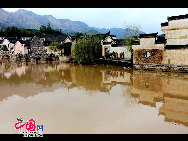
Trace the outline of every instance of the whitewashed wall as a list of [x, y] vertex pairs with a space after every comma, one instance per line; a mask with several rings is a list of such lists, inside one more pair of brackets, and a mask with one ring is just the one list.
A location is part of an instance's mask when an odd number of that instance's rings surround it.
[[127, 46], [112, 47], [110, 46], [112, 45], [103, 45], [102, 50], [102, 56], [105, 56], [105, 49], [107, 48], [111, 54], [112, 52], [113, 54], [113, 50], [116, 54], [116, 51], [118, 53], [118, 57], [119, 57], [121, 52], [123, 53], [124, 51], [124, 58], [130, 59], [131, 57], [131, 53], [132, 52], [128, 51]]
[[170, 29], [174, 28], [178, 28], [176, 27], [181, 28], [187, 28], [188, 26], [188, 19], [181, 19], [177, 20], [171, 20], [168, 22], [168, 26]]
[[118, 47], [110, 47], [110, 48], [109, 52], [112, 53], [113, 51], [118, 53], [118, 58], [121, 52], [123, 53], [124, 51], [124, 58], [131, 58], [131, 54], [128, 50], [126, 46], [122, 46]]
[[166, 45], [183, 45], [188, 44], [188, 19], [178, 19], [180, 20], [176, 20], [168, 21], [168, 26], [165, 26], [161, 27], [161, 29], [164, 33], [165, 35], [165, 39], [166, 37], [167, 41]]
[[164, 44], [155, 44], [155, 38], [141, 38], [140, 41], [140, 45], [132, 45], [133, 50], [144, 49], [157, 49], [164, 50]]
[[169, 64], [180, 65], [188, 65], [188, 50], [183, 49], [181, 50], [165, 50], [164, 53], [163, 62], [161, 63], [165, 64], [167, 64], [171, 63]]

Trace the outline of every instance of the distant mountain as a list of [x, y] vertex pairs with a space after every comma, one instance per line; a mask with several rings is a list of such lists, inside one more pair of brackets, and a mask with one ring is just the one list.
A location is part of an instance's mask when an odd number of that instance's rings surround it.
[[[117, 38], [120, 39], [129, 37], [131, 35], [126, 34], [125, 36], [125, 29], [121, 28], [112, 28], [108, 29], [104, 28], [100, 29], [98, 28], [96, 28], [94, 29], [102, 33], [107, 33], [109, 30], [111, 35], [116, 35]], [[145, 32], [141, 31], [140, 30], [139, 34], [145, 34]]]
[[35, 29], [39, 29], [41, 25], [47, 26], [49, 22], [53, 29], [63, 29], [61, 30], [65, 33], [80, 32], [85, 33], [89, 33], [87, 32], [98, 34], [103, 33], [107, 33], [108, 31], [112, 32], [109, 34], [116, 35], [117, 38], [123, 38], [123, 36], [125, 32], [125, 30], [121, 28], [112, 28], [108, 29], [104, 28], [100, 29], [101, 28], [89, 27], [86, 23], [79, 21], [72, 21], [68, 19], [57, 19], [51, 15], [38, 15], [30, 11], [24, 10], [25, 9], [20, 9], [14, 12], [8, 12], [1, 8], [0, 9], [0, 28], [6, 27], [9, 26], [15, 26], [20, 28]]

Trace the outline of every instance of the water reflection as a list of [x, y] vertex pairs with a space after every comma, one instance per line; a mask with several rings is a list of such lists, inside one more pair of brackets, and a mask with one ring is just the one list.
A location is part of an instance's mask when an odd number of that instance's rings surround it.
[[[88, 66], [76, 65], [65, 63], [39, 64], [12, 63], [6, 62], [1, 62], [0, 71], [0, 101], [4, 101], [9, 97], [16, 95], [26, 98], [37, 95], [43, 92], [51, 92], [59, 88], [65, 87], [68, 90], [76, 88], [80, 89], [84, 89], [88, 95], [95, 95], [99, 93], [105, 95], [121, 93], [121, 99], [123, 99], [126, 104], [126, 107], [132, 107], [136, 106], [140, 104], [149, 107], [157, 108], [157, 103], [161, 103], [158, 112], [158, 116], [164, 116], [164, 122], [170, 122], [180, 124], [186, 127], [188, 126], [188, 74], [173, 73], [165, 72], [154, 72], [133, 70], [127, 70], [121, 67], [107, 66], [102, 66], [98, 65], [94, 66]], [[116, 90], [112, 89], [116, 86]]]
[[151, 72], [147, 71], [134, 71], [133, 74], [133, 87], [131, 91], [131, 95], [134, 97], [138, 97], [139, 99], [139, 103], [140, 103], [154, 107], [156, 107], [156, 102], [162, 102], [163, 104], [159, 109], [159, 115], [164, 115], [165, 117], [165, 121], [169, 122], [173, 122], [181, 124], [188, 126], [188, 74], [174, 73]]
[[[68, 64], [63, 63], [63, 64], [56, 63], [52, 64], [35, 64], [37, 65], [10, 63], [6, 62], [1, 64], [0, 71], [1, 76], [0, 77], [0, 82], [4, 87], [0, 87], [2, 91], [5, 89], [9, 89], [9, 94], [5, 93], [7, 97], [14, 93], [18, 94], [25, 93], [25, 89], [30, 90], [30, 86], [32, 85], [37, 88], [35, 93], [32, 88], [31, 94], [25, 95], [26, 97], [32, 95], [36, 94], [40, 92], [38, 87], [45, 87], [47, 92], [50, 87], [55, 89], [58, 87], [53, 87], [55, 84], [59, 86], [65, 86], [69, 89], [74, 87], [78, 87], [83, 88], [89, 91], [109, 92], [112, 87], [117, 84], [122, 84], [131, 86], [131, 71], [126, 70], [122, 68], [107, 67], [101, 66], [87, 66]], [[24, 85], [24, 89], [18, 88], [20, 92], [16, 92], [15, 87], [19, 87], [19, 85]], [[4, 99], [4, 97], [0, 97], [0, 101]], [[5, 88], [6, 84], [9, 88]], [[10, 89], [12, 86], [14, 89]]]

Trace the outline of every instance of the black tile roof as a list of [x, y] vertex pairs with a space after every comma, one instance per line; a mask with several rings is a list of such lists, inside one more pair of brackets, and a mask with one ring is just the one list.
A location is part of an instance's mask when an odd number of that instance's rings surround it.
[[140, 33], [139, 38], [153, 38], [157, 37], [157, 34], [159, 33], [152, 33], [148, 34], [141, 34]]
[[138, 40], [134, 41], [132, 41], [131, 44], [134, 45], [140, 45], [140, 41]]
[[168, 22], [169, 21], [174, 20], [184, 19], [188, 18], [188, 14], [186, 14], [184, 15], [175, 16], [167, 17]]
[[110, 31], [104, 34], [97, 34], [95, 35], [103, 40], [105, 40], [106, 37], [110, 36], [112, 38], [113, 37], [117, 37], [114, 35], [110, 35]]
[[[159, 35], [158, 37], [158, 33], [153, 33], [149, 34], [140, 34], [139, 38], [155, 38], [155, 44], [165, 44], [166, 42], [165, 36], [164, 36]], [[137, 41], [132, 41], [131, 44], [134, 45], [140, 45], [140, 40], [135, 40]]]
[[50, 34], [46, 34], [42, 33], [43, 34], [37, 34], [36, 36], [40, 38], [45, 38], [45, 42], [52, 42], [56, 41], [59, 42], [64, 41], [67, 37], [67, 35], [63, 35], [53, 34], [54, 35]]
[[20, 40], [18, 41], [22, 44], [26, 44], [24, 45], [29, 47], [30, 45], [30, 41], [32, 40], [28, 40], [22, 41], [24, 40]]
[[161, 23], [161, 27], [166, 26], [168, 26], [168, 22], [163, 22], [165, 23]]
[[[187, 19], [188, 18], [188, 14], [186, 14], [184, 15], [175, 16], [167, 17], [167, 20], [169, 21], [174, 20]], [[161, 23], [161, 27], [166, 26], [168, 26], [168, 22], [164, 22], [165, 23]]]

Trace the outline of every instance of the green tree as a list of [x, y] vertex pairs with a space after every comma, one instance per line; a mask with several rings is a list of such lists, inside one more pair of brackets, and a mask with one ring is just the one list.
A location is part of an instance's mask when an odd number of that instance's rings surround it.
[[18, 28], [14, 26], [11, 26], [7, 27], [4, 31], [4, 36], [9, 37], [15, 37], [20, 35], [21, 30]]
[[19, 28], [14, 26], [10, 26], [0, 30], [0, 35], [7, 37], [17, 37], [15, 36], [19, 37], [26, 36], [26, 37], [33, 36], [36, 34], [41, 33], [56, 34], [63, 35], [64, 33], [63, 34], [61, 29], [57, 30], [59, 29], [52, 29], [50, 23], [48, 23], [47, 27], [42, 25], [39, 30], [35, 29], [29, 29]]
[[49, 22], [47, 26], [47, 27], [43, 25], [41, 26], [39, 32], [42, 33], [55, 34], [63, 35], [61, 34], [63, 34], [61, 29], [57, 30], [59, 29], [52, 29], [51, 25], [50, 24]]
[[9, 51], [6, 45], [3, 45], [1, 49], [3, 51]]
[[96, 36], [94, 36], [90, 34], [86, 34], [84, 38], [80, 39], [79, 38], [75, 46], [75, 61], [79, 62], [80, 63], [90, 63], [95, 59], [97, 59], [101, 57], [102, 53], [101, 40]]
[[49, 44], [49, 48], [55, 52], [58, 51], [61, 45], [61, 43], [59, 42], [51, 42], [53, 43]]

